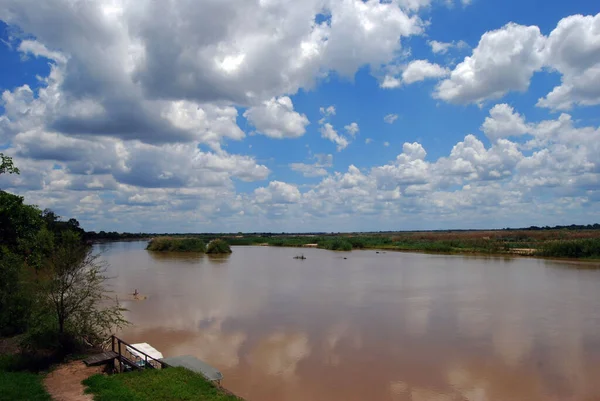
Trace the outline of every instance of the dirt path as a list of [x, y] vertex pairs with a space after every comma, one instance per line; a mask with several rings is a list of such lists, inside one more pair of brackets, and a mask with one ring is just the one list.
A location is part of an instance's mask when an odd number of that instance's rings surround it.
[[46, 376], [44, 383], [46, 389], [54, 401], [93, 401], [92, 395], [84, 394], [84, 387], [81, 383], [81, 381], [92, 375], [103, 371], [103, 366], [93, 367], [86, 367], [82, 361], [73, 361], [59, 366]]

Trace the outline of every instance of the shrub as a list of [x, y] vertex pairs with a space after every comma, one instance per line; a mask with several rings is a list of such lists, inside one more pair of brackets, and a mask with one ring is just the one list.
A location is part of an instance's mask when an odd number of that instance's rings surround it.
[[596, 258], [600, 257], [600, 239], [594, 238], [589, 238], [587, 239], [582, 239], [563, 241], [556, 241], [545, 243], [537, 253], [537, 255], [551, 257], [587, 258]]
[[327, 240], [319, 243], [319, 247], [322, 248], [330, 250], [347, 251], [351, 251], [352, 249], [352, 244], [348, 241], [344, 239], [336, 238], [332, 240]]
[[206, 252], [206, 253], [211, 254], [227, 254], [232, 253], [232, 251], [228, 243], [223, 240], [219, 239], [214, 239], [216, 240], [211, 241], [208, 246]]

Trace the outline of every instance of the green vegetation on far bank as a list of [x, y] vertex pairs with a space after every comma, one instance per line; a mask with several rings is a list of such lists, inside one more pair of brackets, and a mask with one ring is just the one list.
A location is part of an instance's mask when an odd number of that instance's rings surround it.
[[585, 238], [583, 239], [553, 241], [543, 244], [537, 252], [538, 255], [546, 257], [582, 258], [589, 258], [600, 259], [600, 238]]
[[232, 251], [228, 243], [225, 241], [221, 239], [215, 239], [209, 243], [206, 253], [211, 254], [227, 254], [232, 253]]
[[174, 237], [167, 236], [152, 238], [147, 245], [146, 249], [150, 251], [163, 252], [188, 252], [214, 254], [228, 254], [232, 252], [230, 246], [226, 241], [219, 239], [209, 239], [208, 247], [206, 246], [204, 240], [198, 237]]
[[146, 249], [151, 251], [164, 252], [197, 252], [202, 253], [206, 252], [206, 246], [203, 240], [198, 238], [184, 238], [162, 237], [157, 237], [150, 240]]
[[301, 247], [315, 244], [318, 248], [334, 250], [371, 249], [383, 249], [403, 251], [415, 251], [447, 253], [515, 254], [548, 257], [583, 258], [600, 258], [600, 231], [594, 229], [584, 230], [558, 229], [554, 230], [509, 230], [463, 231], [411, 232], [383, 233], [364, 233], [305, 235], [233, 235], [223, 237], [230, 245], [263, 245], [293, 247]]
[[240, 399], [229, 394], [208, 382], [200, 375], [184, 368], [172, 368], [156, 370], [146, 370], [109, 376], [101, 375], [94, 375], [82, 382], [87, 386], [86, 392], [93, 394], [95, 401], [111, 401], [115, 400], [126, 401], [155, 401], [170, 400], [193, 401], [232, 401]]

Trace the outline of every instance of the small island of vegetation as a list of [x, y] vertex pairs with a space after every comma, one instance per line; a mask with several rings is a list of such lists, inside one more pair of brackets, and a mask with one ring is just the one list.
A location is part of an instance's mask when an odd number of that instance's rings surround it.
[[157, 237], [150, 240], [146, 249], [150, 251], [163, 252], [188, 252], [214, 254], [228, 254], [232, 253], [231, 249], [228, 243], [220, 239], [215, 239], [209, 242], [207, 247], [203, 239], [199, 238], [188, 238], [166, 237]]
[[232, 253], [232, 251], [229, 244], [223, 240], [219, 239], [215, 239], [209, 243], [206, 253], [209, 254], [228, 254]]
[[184, 238], [162, 237], [157, 237], [150, 240], [146, 249], [151, 251], [164, 252], [193, 252], [202, 253], [206, 252], [206, 246], [203, 240], [199, 238]]

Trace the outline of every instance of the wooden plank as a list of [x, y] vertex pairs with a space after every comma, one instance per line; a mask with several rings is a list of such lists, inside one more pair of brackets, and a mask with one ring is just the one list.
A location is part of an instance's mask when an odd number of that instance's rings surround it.
[[161, 361], [171, 366], [178, 367], [183, 367], [198, 373], [202, 374], [207, 380], [219, 382], [223, 379], [223, 375], [220, 371], [195, 357], [190, 355], [171, 357], [161, 359]]
[[108, 351], [103, 353], [94, 355], [88, 358], [83, 361], [87, 366], [95, 366], [107, 363], [118, 357], [118, 354], [112, 351]]

